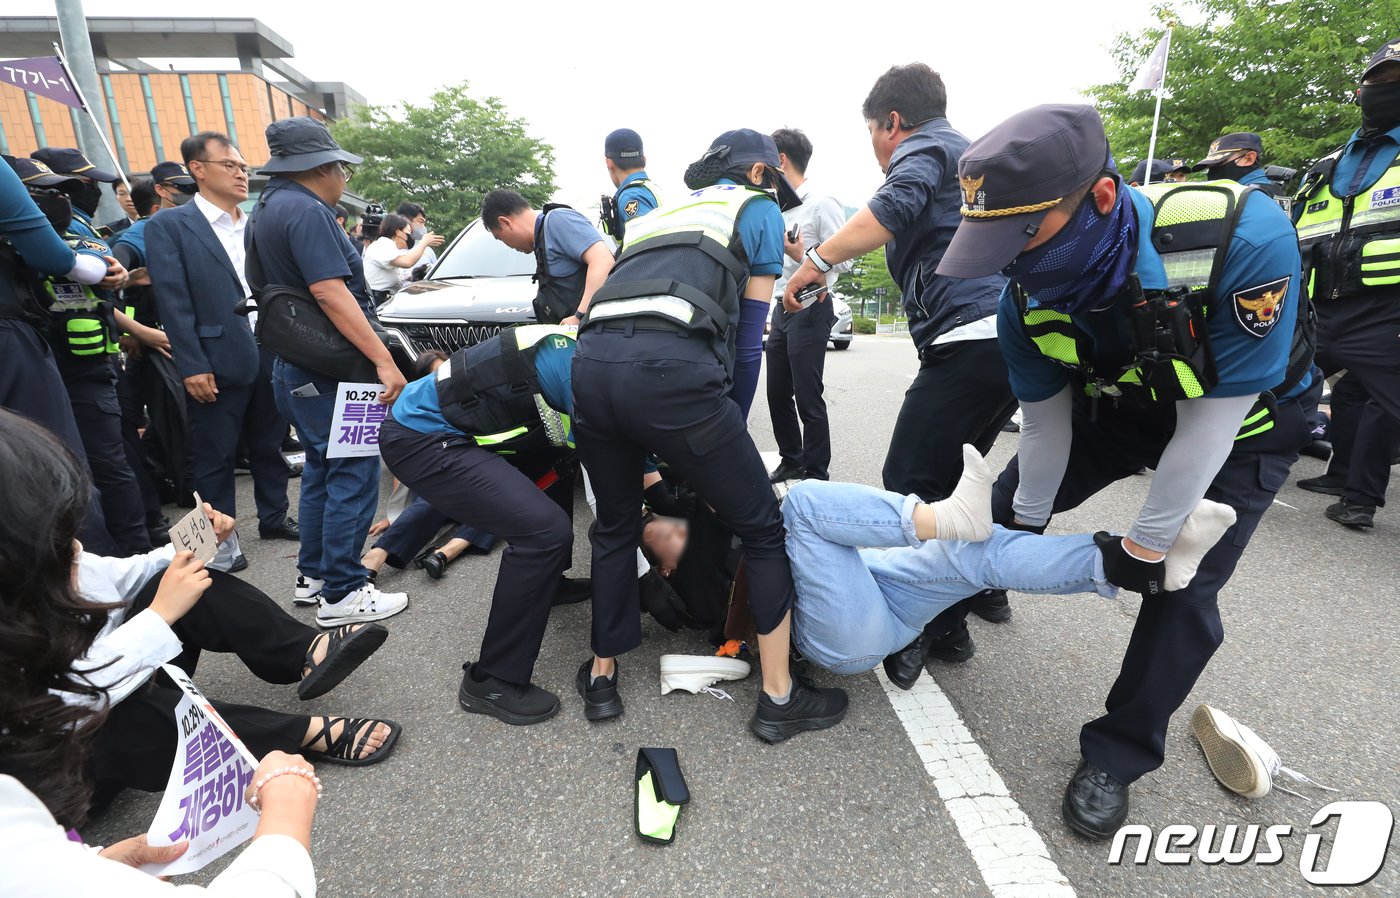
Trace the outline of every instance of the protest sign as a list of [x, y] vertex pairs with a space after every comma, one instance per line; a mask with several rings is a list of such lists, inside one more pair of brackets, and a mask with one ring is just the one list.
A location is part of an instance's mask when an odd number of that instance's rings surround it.
[[387, 415], [388, 407], [379, 403], [378, 399], [385, 387], [378, 383], [338, 383], [332, 421], [327, 458], [378, 457], [378, 430]]
[[213, 526], [203, 508], [203, 499], [195, 492], [195, 508], [170, 528], [170, 539], [177, 552], [184, 550], [192, 551], [197, 559], [207, 564], [217, 553], [218, 541]]
[[181, 733], [174, 762], [162, 800], [147, 835], [149, 845], [167, 845], [188, 840], [190, 844], [184, 855], [168, 864], [146, 864], [140, 869], [158, 877], [197, 871], [247, 841], [257, 828], [258, 814], [243, 800], [257, 766], [257, 761], [181, 669], [168, 664], [161, 667], [184, 693], [175, 713]]

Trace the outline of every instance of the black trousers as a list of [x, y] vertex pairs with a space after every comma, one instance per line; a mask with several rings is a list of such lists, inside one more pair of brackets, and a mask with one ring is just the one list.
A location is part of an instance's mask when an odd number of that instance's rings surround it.
[[117, 545], [121, 556], [141, 553], [151, 548], [141, 491], [134, 472], [128, 461], [122, 430], [122, 414], [116, 391], [112, 358], [108, 357], [100, 363], [64, 372], [64, 381], [95, 485], [100, 495], [108, 532]]
[[116, 392], [122, 418], [123, 447], [128, 465], [134, 474], [141, 494], [144, 518], [149, 533], [164, 522], [159, 492], [147, 455], [146, 446], [141, 440], [140, 431], [145, 417], [140, 378], [133, 376], [133, 369], [140, 361], [130, 357], [125, 368], [120, 363], [114, 366], [116, 377]]
[[240, 441], [246, 446], [253, 480], [255, 502], [260, 530], [279, 528], [288, 516], [287, 486], [290, 473], [281, 452], [281, 444], [287, 432], [287, 424], [276, 406], [271, 382], [272, 356], [261, 350], [261, 366], [257, 377], [251, 384], [235, 386], [220, 384], [216, 401], [204, 404], [189, 398], [188, 404], [192, 489], [219, 511], [235, 516], [235, 458]]
[[[212, 583], [192, 609], [172, 627], [185, 649], [171, 662], [193, 676], [202, 651], [233, 653], [258, 677], [268, 683], [288, 684], [300, 681], [306, 651], [320, 632], [296, 620], [257, 588], [233, 576], [211, 570]], [[96, 782], [94, 803], [101, 808], [124, 787], [154, 792], [164, 790], [177, 750], [181, 731], [174, 713], [183, 693], [160, 674], [150, 683], [113, 707], [97, 734], [90, 762]], [[251, 706], [213, 701], [213, 706], [258, 759], [273, 750], [298, 752], [305, 737], [310, 718]], [[158, 574], [145, 584], [127, 613], [127, 620], [151, 605], [162, 579]]]
[[1381, 405], [1372, 398], [1360, 380], [1347, 374], [1337, 381], [1332, 388], [1331, 419], [1326, 432], [1334, 450], [1326, 472], [1345, 481], [1343, 499], [1350, 503], [1383, 507], [1394, 458], [1400, 451], [1400, 420], [1387, 413]]
[[[1144, 598], [1117, 678], [1107, 696], [1104, 715], [1082, 726], [1080, 741], [1083, 756], [1125, 784], [1134, 781], [1162, 764], [1169, 718], [1185, 700], [1224, 636], [1218, 609], [1218, 592], [1228, 581], [1259, 522], [1304, 446], [1311, 440], [1311, 425], [1322, 386], [1319, 381], [1301, 398], [1279, 401], [1275, 428], [1237, 443], [1204, 496], [1231, 506], [1237, 513], [1237, 521], [1205, 556], [1195, 577], [1184, 590]], [[1100, 401], [1095, 422], [1090, 419], [1089, 400], [1076, 396], [1069, 464], [1053, 505], [1055, 512], [1075, 508], [1113, 482], [1133, 476], [1143, 466], [1155, 468], [1176, 424], [1172, 409], [1144, 410]], [[1004, 526], [1014, 519], [1012, 500], [1019, 481], [1018, 456], [999, 476], [993, 494], [993, 519]]]
[[[88, 468], [87, 457], [68, 396], [48, 343], [34, 327], [22, 321], [11, 319], [0, 319], [0, 406], [42, 425], [68, 447], [84, 468]], [[99, 493], [93, 488], [91, 502], [78, 536], [87, 550], [101, 555], [119, 556], [121, 551], [108, 532]]]
[[765, 352], [767, 357], [767, 398], [773, 431], [783, 460], [802, 466], [810, 477], [828, 480], [831, 457], [831, 439], [823, 380], [827, 342], [836, 317], [832, 304], [828, 299], [796, 314], [786, 312], [781, 302], [775, 303]]
[[480, 447], [469, 438], [444, 434], [424, 434], [406, 427], [390, 418], [381, 426], [379, 443], [382, 460], [400, 481], [452, 520], [467, 521], [509, 543], [502, 556], [478, 663], [482, 671], [511, 683], [524, 684], [530, 681], [561, 574], [571, 565], [573, 539], [572, 508], [574, 476], [561, 476], [547, 494], [537, 487], [534, 479], [548, 470], [553, 459], [506, 457]]
[[[1382, 506], [1394, 449], [1400, 442], [1400, 307], [1400, 288], [1378, 296], [1357, 297], [1314, 303], [1318, 316], [1318, 339], [1317, 364], [1328, 376], [1344, 369], [1348, 372], [1339, 384], [1352, 381], [1343, 391], [1343, 412], [1350, 395], [1352, 403], [1363, 391], [1368, 401], [1356, 423], [1358, 435], [1348, 456], [1348, 479], [1343, 498], [1350, 502]], [[1343, 414], [1343, 444], [1347, 442], [1350, 424]]]
[[[374, 544], [374, 548], [381, 549], [387, 553], [386, 563], [397, 569], [404, 569], [427, 548], [429, 543], [443, 527], [453, 523], [452, 519], [435, 508], [420, 496], [416, 496]], [[495, 542], [494, 535], [483, 532], [472, 526], [457, 524], [449, 537], [467, 540], [480, 554], [489, 553]]]
[[782, 520], [765, 467], [749, 435], [740, 407], [728, 396], [728, 377], [708, 341], [672, 331], [635, 329], [631, 322], [585, 330], [580, 337], [573, 364], [574, 419], [580, 458], [591, 479], [597, 503], [597, 521], [593, 531], [593, 651], [601, 657], [614, 657], [639, 646], [641, 637], [635, 553], [642, 533], [642, 479], [647, 453], [657, 455], [706, 502], [743, 543], [751, 586], [751, 604], [759, 634], [771, 632], [791, 607], [795, 594], [785, 547]]
[[939, 501], [951, 494], [962, 474], [962, 444], [972, 444], [984, 455], [989, 452], [1003, 426], [1015, 412], [1018, 405], [1009, 385], [1006, 363], [995, 339], [955, 341], [925, 348], [920, 369], [907, 390], [891, 438], [882, 474], [884, 489], [904, 494], [914, 494], [926, 501]]

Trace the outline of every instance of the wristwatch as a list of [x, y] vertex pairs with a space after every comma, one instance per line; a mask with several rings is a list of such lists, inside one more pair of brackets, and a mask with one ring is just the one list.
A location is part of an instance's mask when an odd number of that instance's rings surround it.
[[807, 250], [804, 257], [809, 261], [823, 274], [828, 273], [832, 270], [833, 266], [825, 261], [818, 253], [819, 244]]

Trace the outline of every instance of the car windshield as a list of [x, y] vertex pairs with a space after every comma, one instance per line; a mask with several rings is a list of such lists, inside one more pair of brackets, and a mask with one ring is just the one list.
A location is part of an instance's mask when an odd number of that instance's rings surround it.
[[431, 274], [431, 280], [468, 277], [475, 278], [491, 278], [534, 274], [535, 268], [534, 256], [517, 252], [494, 238], [480, 222], [476, 221], [471, 224], [460, 238], [441, 258]]

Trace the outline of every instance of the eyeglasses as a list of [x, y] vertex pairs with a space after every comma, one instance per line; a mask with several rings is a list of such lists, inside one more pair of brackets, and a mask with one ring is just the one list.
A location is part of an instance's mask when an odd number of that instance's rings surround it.
[[236, 175], [240, 173], [246, 177], [250, 174], [251, 168], [245, 164], [238, 163], [230, 160], [191, 160], [207, 165], [217, 165], [222, 167], [231, 175]]
[[345, 180], [348, 183], [352, 178], [355, 172], [355, 170], [353, 166], [347, 163], [342, 162], [341, 166]]

